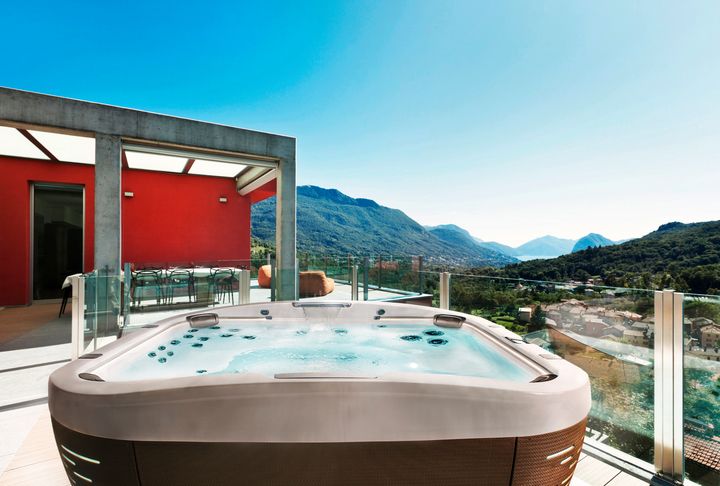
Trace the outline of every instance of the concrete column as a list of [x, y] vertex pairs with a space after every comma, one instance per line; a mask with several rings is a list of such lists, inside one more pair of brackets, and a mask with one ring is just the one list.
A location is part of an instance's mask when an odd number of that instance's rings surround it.
[[94, 226], [94, 267], [98, 274], [85, 282], [92, 287], [89, 292], [94, 292], [95, 300], [88, 307], [88, 313], [92, 322], [91, 326], [97, 346], [97, 338], [114, 335], [118, 332], [121, 295], [121, 170], [122, 166], [120, 137], [101, 134], [96, 134], [95, 193]]
[[121, 142], [120, 137], [101, 134], [96, 134], [95, 189], [94, 230], [94, 268], [111, 275], [119, 275], [121, 268], [121, 170], [122, 166], [121, 155]]
[[277, 300], [298, 300], [298, 278], [296, 260], [296, 175], [294, 146], [292, 152], [280, 160], [277, 181], [276, 228], [276, 292]]

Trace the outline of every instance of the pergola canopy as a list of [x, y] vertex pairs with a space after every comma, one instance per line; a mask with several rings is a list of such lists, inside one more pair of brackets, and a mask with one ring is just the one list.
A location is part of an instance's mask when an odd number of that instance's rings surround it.
[[[77, 163], [95, 165], [95, 138], [44, 131], [34, 129], [30, 130], [0, 126], [0, 155], [31, 159], [50, 160], [57, 162]], [[125, 167], [132, 169], [232, 178], [237, 179], [250, 166], [255, 166], [256, 161], [239, 159], [231, 161], [232, 157], [224, 156], [222, 161], [162, 154], [136, 150], [131, 147], [123, 147], [123, 162]], [[273, 170], [271, 179], [276, 175]], [[266, 183], [268, 178], [263, 179]]]
[[95, 203], [94, 218], [94, 266], [108, 274], [120, 274], [121, 183], [123, 168], [136, 168], [235, 178], [237, 191], [242, 195], [276, 178], [277, 197], [276, 214], [276, 287], [279, 300], [297, 299], [296, 250], [296, 166], [296, 140], [290, 137], [130, 109], [0, 87], [0, 154], [60, 162], [94, 164]]

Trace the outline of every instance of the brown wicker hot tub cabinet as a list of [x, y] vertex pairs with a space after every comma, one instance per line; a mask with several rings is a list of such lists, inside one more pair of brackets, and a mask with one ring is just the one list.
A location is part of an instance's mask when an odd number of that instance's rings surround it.
[[[55, 432], [69, 477], [87, 478], [100, 485], [200, 485], [229, 486], [237, 484], [257, 485], [370, 486], [376, 485], [415, 486], [451, 485], [456, 486], [502, 486], [548, 486], [569, 484], [582, 447], [585, 421], [562, 431], [532, 437], [436, 441], [314, 444], [237, 444], [136, 442], [97, 438], [74, 432], [53, 421]], [[88, 463], [71, 455], [77, 453], [97, 459], [98, 464]]]
[[543, 486], [558, 485], [563, 486], [569, 484], [579, 458], [583, 443], [586, 421], [584, 420], [576, 425], [560, 431], [542, 435], [526, 437], [519, 437], [517, 441], [512, 482], [512, 486]]

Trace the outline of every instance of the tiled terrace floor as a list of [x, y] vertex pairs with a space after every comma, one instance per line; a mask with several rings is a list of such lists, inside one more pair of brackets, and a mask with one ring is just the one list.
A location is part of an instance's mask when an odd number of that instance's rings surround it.
[[[54, 442], [47, 404], [0, 412], [0, 435], [3, 439], [0, 448], [0, 486], [21, 486], [41, 484], [45, 486], [70, 486]], [[648, 484], [589, 455], [582, 453], [571, 486], [642, 486]]]
[[35, 485], [52, 486], [71, 485], [66, 475], [54, 442], [48, 409], [46, 404], [7, 411], [0, 414], [0, 435], [3, 439], [0, 446], [0, 485], [6, 486]]

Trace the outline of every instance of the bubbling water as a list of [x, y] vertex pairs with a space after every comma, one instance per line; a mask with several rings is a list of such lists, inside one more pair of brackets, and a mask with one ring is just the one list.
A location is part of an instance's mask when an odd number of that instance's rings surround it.
[[108, 364], [101, 373], [107, 381], [125, 381], [219, 374], [252, 373], [272, 377], [278, 373], [343, 373], [373, 377], [391, 373], [428, 373], [493, 378], [523, 382], [530, 382], [536, 374], [511, 358], [508, 354], [476, 333], [466, 329], [441, 329], [420, 323], [376, 324], [309, 323], [305, 325], [255, 323], [239, 326], [236, 321], [230, 325], [222, 323], [215, 326], [200, 329], [172, 328], [135, 348], [132, 352]]

